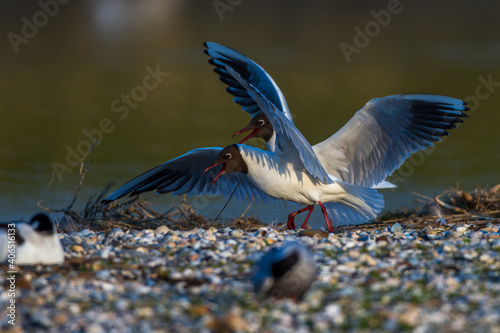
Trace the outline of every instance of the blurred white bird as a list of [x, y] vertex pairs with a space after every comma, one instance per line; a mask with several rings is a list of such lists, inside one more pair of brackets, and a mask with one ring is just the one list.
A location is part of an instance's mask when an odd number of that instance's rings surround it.
[[255, 293], [259, 295], [265, 295], [276, 298], [281, 298], [286, 297], [299, 301], [311, 286], [315, 279], [317, 274], [316, 267], [316, 262], [310, 250], [302, 243], [298, 241], [284, 243], [281, 247], [274, 247], [262, 257], [260, 261], [257, 265], [255, 273], [252, 278]]
[[64, 252], [55, 225], [46, 214], [41, 213], [32, 217], [30, 222], [6, 222], [0, 223], [0, 263], [8, 262], [17, 265], [48, 264], [60, 264], [64, 262]]

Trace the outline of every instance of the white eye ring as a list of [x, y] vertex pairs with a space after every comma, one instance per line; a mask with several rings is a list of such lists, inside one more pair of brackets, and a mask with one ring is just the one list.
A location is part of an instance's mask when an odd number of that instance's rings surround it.
[[265, 124], [265, 120], [261, 119], [259, 120], [258, 120], [257, 124], [261, 126], [263, 126]]
[[227, 153], [223, 156], [227, 159], [231, 159], [232, 158], [232, 154], [231, 153]]

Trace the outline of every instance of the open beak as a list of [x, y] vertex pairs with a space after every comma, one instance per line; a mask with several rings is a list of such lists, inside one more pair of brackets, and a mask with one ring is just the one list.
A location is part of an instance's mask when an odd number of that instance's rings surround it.
[[[256, 128], [247, 136], [242, 140], [238, 143], [241, 144], [247, 140], [255, 135], [259, 130], [260, 129]], [[246, 127], [238, 131], [233, 134], [233, 137], [237, 135], [251, 130], [251, 128]]]
[[[228, 163], [222, 163], [222, 168], [216, 176], [212, 182], [213, 185], [219, 177], [223, 174], [224, 174], [226, 169], [228, 165]], [[220, 164], [221, 163], [214, 163], [214, 164], [208, 167], [204, 170], [204, 173], [208, 171], [210, 169]]]

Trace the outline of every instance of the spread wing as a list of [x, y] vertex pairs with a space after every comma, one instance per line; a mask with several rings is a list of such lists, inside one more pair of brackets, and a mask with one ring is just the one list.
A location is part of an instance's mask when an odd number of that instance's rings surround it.
[[226, 91], [234, 96], [233, 101], [240, 105], [244, 111], [248, 112], [252, 118], [260, 111], [260, 107], [250, 95], [247, 90], [228, 73], [226, 66], [230, 67], [235, 71], [246, 81], [250, 83], [258, 89], [268, 100], [274, 104], [279, 111], [283, 113], [285, 117], [293, 121], [284, 96], [278, 86], [267, 72], [260, 66], [249, 58], [234, 50], [216, 43], [210, 42], [203, 43], [206, 48], [205, 53], [212, 57], [209, 61], [215, 67], [214, 71], [221, 76], [218, 78], [227, 85]]
[[383, 97], [371, 100], [360, 110], [337, 132], [329, 138], [313, 147], [314, 150], [326, 171], [348, 183], [366, 187], [371, 187], [379, 183], [394, 172], [412, 153], [430, 146], [436, 141], [440, 141], [441, 137], [449, 134], [447, 130], [455, 128], [457, 123], [464, 122], [461, 118], [469, 116], [462, 111], [469, 111], [464, 101], [450, 97], [424, 94], [407, 94]]
[[204, 170], [215, 162], [222, 148], [212, 147], [196, 149], [160, 165], [142, 174], [128, 182], [107, 196], [103, 201], [108, 202], [116, 200], [126, 195], [136, 195], [144, 192], [153, 191], [160, 193], [167, 193], [171, 192], [175, 195], [187, 194], [188, 196], [201, 195], [217, 195], [229, 198], [234, 190], [238, 186], [232, 199], [241, 202], [250, 202], [255, 199], [257, 203], [279, 206], [296, 204], [273, 198], [261, 191], [252, 183], [248, 177], [244, 178], [239, 186], [238, 185], [244, 174], [240, 173], [223, 174], [213, 185], [212, 182], [221, 168], [215, 167], [204, 173]]
[[301, 162], [308, 172], [313, 176], [326, 183], [332, 181], [322, 166], [317, 157], [310, 144], [295, 126], [292, 121], [283, 114], [259, 89], [249, 82], [244, 79], [241, 75], [230, 66], [226, 66], [227, 72], [246, 90], [249, 95], [258, 105], [270, 121], [276, 133], [276, 147], [275, 153], [285, 155], [288, 160], [295, 163]]

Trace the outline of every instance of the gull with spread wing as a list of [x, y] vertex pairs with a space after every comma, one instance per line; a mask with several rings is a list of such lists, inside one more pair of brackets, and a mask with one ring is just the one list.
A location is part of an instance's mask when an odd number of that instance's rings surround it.
[[[348, 183], [371, 188], [389, 188], [395, 186], [384, 179], [391, 174], [413, 153], [431, 146], [443, 136], [448, 135], [447, 130], [455, 128], [457, 123], [463, 122], [462, 118], [468, 115], [462, 111], [469, 110], [463, 101], [450, 97], [426, 94], [404, 94], [372, 99], [347, 122], [340, 130], [324, 141], [312, 146], [312, 150], [321, 164], [329, 175]], [[253, 131], [240, 142], [241, 143], [252, 137], [259, 137], [265, 140], [269, 151], [274, 152], [281, 148], [277, 144], [281, 135], [288, 135], [275, 131], [272, 118], [277, 117], [287, 119], [290, 126], [296, 130], [285, 97], [271, 76], [260, 66], [249, 58], [234, 50], [216, 43], [207, 42], [205, 52], [212, 58], [208, 61], [215, 66], [214, 71], [220, 75], [219, 79], [227, 85], [226, 91], [235, 96], [233, 100], [253, 118], [247, 126], [232, 136], [245, 132]], [[257, 90], [265, 102], [263, 108], [254, 97]], [[310, 210], [302, 227], [307, 223], [312, 207], [307, 207], [300, 211]], [[269, 119], [269, 110], [276, 113]], [[281, 149], [281, 153], [287, 153]]]

